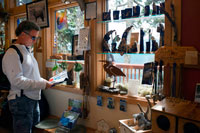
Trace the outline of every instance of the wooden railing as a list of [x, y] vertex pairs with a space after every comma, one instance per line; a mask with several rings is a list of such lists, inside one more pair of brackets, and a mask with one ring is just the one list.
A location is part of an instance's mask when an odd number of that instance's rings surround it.
[[115, 66], [119, 68], [123, 71], [126, 76], [127, 77], [117, 77], [117, 81], [115, 82], [120, 83], [123, 81], [123, 83], [126, 79], [127, 83], [129, 79], [135, 79], [142, 80], [142, 77], [144, 65], [142, 64], [134, 64], [120, 63], [116, 63]]
[[[142, 79], [143, 70], [144, 66], [143, 64], [135, 64], [119, 63], [115, 63], [114, 65], [122, 70], [126, 76], [126, 77], [119, 76], [115, 78], [117, 79], [116, 83], [120, 83], [126, 81], [128, 82], [130, 78], [131, 79], [137, 79], [141, 81]], [[67, 62], [69, 64], [73, 64], [77, 62], [75, 61], [64, 61]], [[79, 63], [83, 65], [84, 65], [84, 62], [82, 61], [78, 61], [78, 63]], [[59, 63], [64, 62], [61, 60], [59, 61], [57, 62]], [[77, 76], [76, 74], [78, 73], [73, 73], [75, 74], [74, 77], [78, 77]]]

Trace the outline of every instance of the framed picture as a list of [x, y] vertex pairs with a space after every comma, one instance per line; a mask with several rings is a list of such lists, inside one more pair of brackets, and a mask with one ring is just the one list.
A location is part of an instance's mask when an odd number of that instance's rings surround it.
[[49, 23], [48, 10], [48, 4], [47, 0], [40, 0], [38, 1], [34, 1], [30, 3], [27, 3], [26, 6], [27, 20], [29, 20], [33, 22], [34, 22], [40, 26], [40, 28], [42, 28], [49, 27]]
[[97, 15], [97, 6], [96, 2], [88, 2], [90, 3], [86, 3], [85, 6], [85, 20], [96, 19]]

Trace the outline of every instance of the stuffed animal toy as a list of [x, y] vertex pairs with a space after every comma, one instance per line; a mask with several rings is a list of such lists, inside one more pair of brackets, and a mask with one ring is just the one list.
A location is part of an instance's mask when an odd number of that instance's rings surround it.
[[150, 122], [146, 119], [145, 118], [144, 114], [142, 111], [141, 113], [135, 114], [133, 116], [134, 120], [134, 124], [135, 122], [136, 126], [134, 126], [134, 128], [136, 131], [139, 130], [146, 130], [151, 129], [151, 122]]

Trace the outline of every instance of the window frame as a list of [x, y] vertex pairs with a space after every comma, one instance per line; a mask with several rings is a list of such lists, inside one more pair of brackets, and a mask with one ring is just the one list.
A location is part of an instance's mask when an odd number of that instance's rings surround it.
[[[49, 11], [50, 17], [49, 16], [50, 24], [50, 28], [47, 28], [43, 30], [46, 30], [47, 29], [47, 33], [46, 33], [48, 37], [45, 40], [48, 38], [50, 37], [51, 38], [50, 41], [46, 41], [50, 43], [50, 48], [49, 45], [46, 52], [45, 50], [46, 54], [46, 60], [45, 58], [46, 62], [53, 54], [54, 39], [55, 27], [56, 23], [55, 25], [56, 20], [55, 13], [58, 9], [59, 10], [69, 8], [71, 8], [79, 5], [77, 4], [79, 3], [74, 2], [73, 3], [67, 4], [59, 4], [55, 6], [49, 7]], [[65, 90], [71, 92], [78, 93], [82, 93], [82, 92], [81, 88], [77, 88], [73, 86], [75, 85], [58, 85], [60, 86], [56, 86], [53, 88], [60, 90]], [[47, 79], [47, 71], [48, 71], [46, 67], [45, 73], [46, 71], [45, 75]], [[62, 54], [58, 54], [60, 55], [64, 55], [64, 53], [60, 53]]]
[[[95, 60], [93, 60], [94, 67], [96, 67], [97, 68], [93, 68], [91, 73], [93, 74], [91, 78], [95, 81], [97, 81], [92, 84], [92, 94], [96, 96], [99, 95], [107, 97], [113, 97], [117, 99], [123, 98], [127, 100], [128, 103], [135, 103], [135, 101], [139, 101], [143, 102], [146, 101], [145, 98], [139, 97], [130, 97], [126, 95], [125, 96], [121, 95], [110, 94], [98, 91], [98, 86], [102, 85], [104, 80], [105, 80], [106, 74], [103, 70], [103, 63], [98, 61], [99, 60], [103, 60], [105, 59], [105, 55], [101, 54], [97, 54], [97, 53], [101, 53], [101, 42], [103, 39], [104, 34], [105, 36], [106, 30], [106, 24], [104, 23], [97, 23], [96, 28], [96, 34], [95, 38], [97, 41], [94, 46], [98, 46], [94, 48], [95, 54]], [[166, 46], [170, 46], [177, 45], [177, 42], [174, 42], [173, 39], [173, 27], [172, 29], [171, 24], [165, 15], [165, 36], [164, 38]], [[175, 9], [175, 14], [176, 22], [178, 33], [178, 42], [180, 42], [181, 36], [181, 1], [174, 1], [174, 3], [173, 3], [176, 10]], [[105, 10], [106, 12], [106, 0], [103, 0], [101, 3], [101, 0], [97, 0], [97, 20], [100, 20], [101, 22], [102, 14]], [[169, 67], [165, 67], [164, 70], [164, 90], [166, 91], [170, 89], [170, 84], [168, 80], [170, 77], [171, 68]], [[171, 16], [171, 12], [170, 7], [171, 1], [165, 1], [165, 9]], [[166, 92], [163, 93], [166, 94]]]

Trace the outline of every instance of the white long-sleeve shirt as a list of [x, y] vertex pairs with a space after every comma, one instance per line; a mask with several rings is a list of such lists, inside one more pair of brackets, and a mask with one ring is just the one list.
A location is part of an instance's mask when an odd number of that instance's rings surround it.
[[9, 91], [8, 100], [11, 100], [16, 98], [16, 95], [20, 97], [21, 93], [21, 90], [23, 90], [23, 94], [30, 98], [34, 100], [40, 100], [41, 96], [41, 89], [45, 89], [46, 85], [46, 80], [42, 78], [41, 78], [37, 62], [33, 55], [28, 51], [24, 45], [16, 44], [15, 44], [22, 54], [23, 56], [23, 61], [21, 64], [20, 58], [15, 49], [12, 48], [8, 49], [3, 58], [2, 63], [2, 68], [4, 73], [7, 77], [11, 85], [11, 90]]

